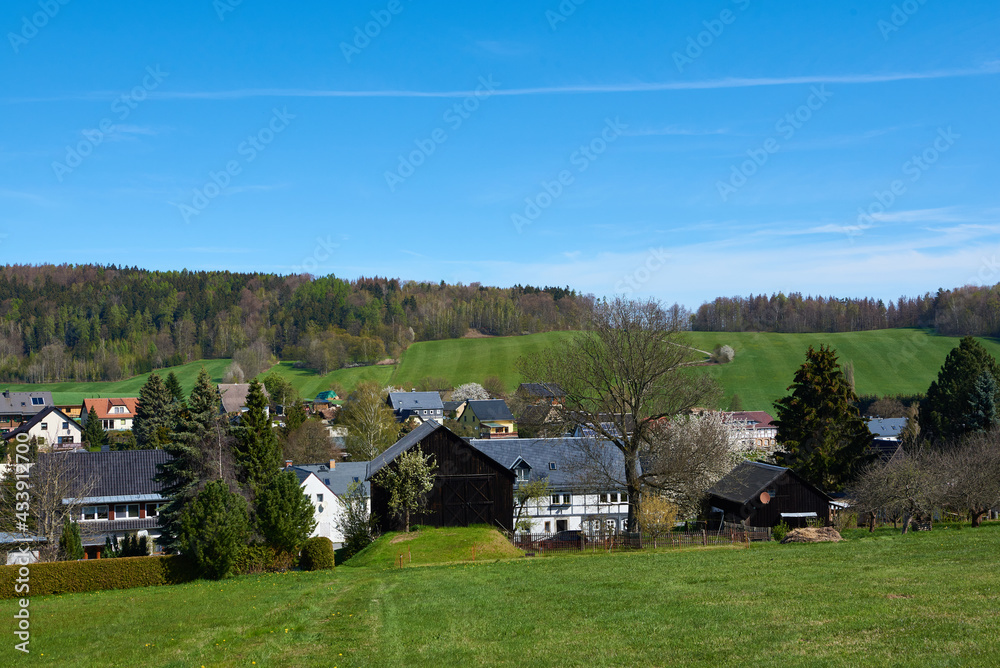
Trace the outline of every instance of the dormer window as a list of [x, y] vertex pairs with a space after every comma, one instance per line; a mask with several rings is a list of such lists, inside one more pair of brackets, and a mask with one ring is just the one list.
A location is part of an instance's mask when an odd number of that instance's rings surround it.
[[557, 470], [557, 464], [554, 462], [550, 462], [548, 466], [549, 468], [549, 470]]
[[516, 479], [517, 482], [525, 482], [529, 481], [530, 474], [530, 470], [526, 467], [519, 467], [515, 469]]

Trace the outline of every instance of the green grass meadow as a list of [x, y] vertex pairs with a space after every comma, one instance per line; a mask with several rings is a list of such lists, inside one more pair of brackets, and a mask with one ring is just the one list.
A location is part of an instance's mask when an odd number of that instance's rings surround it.
[[[751, 546], [527, 558], [393, 568], [340, 566], [333, 571], [238, 577], [220, 582], [201, 581], [177, 586], [32, 598], [30, 656], [15, 651], [12, 632], [0, 646], [0, 665], [103, 666], [351, 666], [713, 666], [1000, 666], [1000, 575], [995, 566], [1000, 549], [1000, 525], [989, 523], [978, 529], [944, 529], [907, 535], [855, 532], [852, 539], [836, 544], [755, 544]], [[17, 601], [0, 601], [0, 616], [11, 629]]]
[[[734, 393], [738, 393], [746, 410], [773, 410], [773, 402], [785, 394], [797, 368], [803, 363], [808, 346], [833, 345], [842, 363], [854, 362], [857, 391], [861, 394], [923, 394], [937, 374], [948, 352], [958, 344], [960, 338], [938, 336], [927, 330], [897, 329], [851, 333], [801, 334], [697, 332], [686, 335], [694, 347], [710, 351], [717, 345], [728, 344], [737, 352], [733, 363], [696, 368], [715, 377], [724, 389], [723, 408]], [[335, 381], [350, 391], [362, 380], [374, 380], [381, 384], [411, 388], [426, 376], [445, 377], [453, 386], [497, 375], [511, 391], [521, 382], [515, 366], [518, 358], [568, 340], [574, 332], [552, 332], [516, 337], [470, 338], [413, 343], [407, 350], [398, 365], [348, 368], [321, 375], [307, 369], [294, 369], [292, 362], [281, 362], [266, 373], [275, 372], [290, 380], [304, 398], [311, 398]], [[135, 396], [149, 374], [114, 383], [69, 383], [2, 386], [15, 390], [52, 390], [56, 403], [79, 403], [87, 396]], [[173, 370], [189, 392], [200, 368], [203, 364], [217, 383], [222, 379], [230, 360], [204, 360], [158, 371], [162, 376]], [[994, 356], [1000, 358], [1000, 343], [992, 339], [979, 339]]]

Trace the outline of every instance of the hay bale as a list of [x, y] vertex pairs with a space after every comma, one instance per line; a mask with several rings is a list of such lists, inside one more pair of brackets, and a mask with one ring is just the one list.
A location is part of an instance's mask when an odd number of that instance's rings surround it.
[[830, 542], [839, 542], [843, 540], [838, 531], [831, 527], [823, 527], [819, 528], [811, 527], [792, 529], [781, 542], [782, 544], [787, 543], [807, 543]]

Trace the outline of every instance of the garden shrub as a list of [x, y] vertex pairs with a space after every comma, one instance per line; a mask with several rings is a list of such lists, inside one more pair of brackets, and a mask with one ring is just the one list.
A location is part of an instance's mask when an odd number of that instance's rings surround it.
[[789, 525], [784, 521], [783, 521], [776, 525], [772, 529], [772, 536], [774, 540], [780, 542], [787, 534], [790, 530]]
[[15, 592], [15, 586], [21, 566], [16, 565], [0, 566], [0, 599], [67, 593], [72, 593], [185, 583], [197, 579], [197, 570], [187, 558], [177, 555], [154, 557], [139, 557], [38, 563], [27, 565], [29, 591]]
[[302, 569], [308, 571], [330, 569], [334, 567], [334, 560], [335, 556], [332, 543], [330, 539], [325, 537], [316, 537], [308, 539], [302, 549], [299, 564]]
[[250, 545], [245, 548], [236, 559], [233, 569], [234, 574], [257, 574], [267, 572], [285, 572], [292, 566], [293, 556], [286, 552], [281, 551], [267, 545]]

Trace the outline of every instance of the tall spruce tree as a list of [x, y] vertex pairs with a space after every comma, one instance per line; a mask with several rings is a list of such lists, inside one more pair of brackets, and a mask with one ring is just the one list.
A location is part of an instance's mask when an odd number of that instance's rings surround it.
[[996, 380], [988, 371], [984, 369], [974, 383], [968, 401], [964, 422], [967, 432], [983, 432], [988, 431], [998, 424], [997, 398], [1000, 388]]
[[169, 440], [171, 432], [174, 430], [177, 407], [172, 396], [160, 377], [156, 374], [151, 374], [148, 380], [141, 388], [132, 429], [137, 449], [153, 449], [162, 447]]
[[82, 440], [91, 448], [103, 446], [108, 443], [108, 436], [102, 427], [95, 408], [91, 406], [87, 418], [87, 422], [82, 431]]
[[838, 364], [835, 352], [829, 346], [820, 346], [819, 350], [809, 347], [806, 361], [795, 374], [791, 394], [775, 402], [778, 429], [777, 440], [782, 451], [777, 454], [778, 463], [793, 469], [808, 481], [822, 489], [832, 491], [841, 489], [867, 459], [872, 436], [854, 404], [856, 397]]
[[[921, 432], [925, 437], [937, 442], [953, 441], [968, 433], [978, 431], [978, 422], [969, 414], [977, 384], [985, 371], [993, 378], [995, 388], [1000, 380], [1000, 368], [994, 358], [972, 337], [967, 336], [948, 354], [936, 380], [929, 387], [926, 397], [921, 403], [919, 417]], [[995, 406], [1000, 401], [1000, 394], [994, 393], [992, 401]]]
[[168, 373], [168, 375], [164, 384], [175, 402], [180, 405], [184, 400], [183, 390], [179, 381], [174, 372], [172, 371]]
[[160, 543], [167, 550], [176, 550], [180, 515], [189, 502], [194, 498], [203, 484], [211, 480], [234, 477], [231, 468], [231, 440], [219, 422], [218, 391], [206, 370], [202, 367], [177, 428], [169, 442], [163, 447], [173, 458], [161, 466], [156, 480], [164, 484], [163, 494], [170, 500], [160, 511], [160, 525], [162, 532]]
[[221, 579], [231, 572], [249, 539], [249, 522], [247, 504], [244, 498], [230, 490], [229, 486], [220, 479], [207, 484], [186, 507], [179, 518], [177, 543], [180, 550], [191, 558], [205, 577]]
[[246, 402], [247, 411], [241, 414], [239, 427], [235, 430], [236, 442], [236, 457], [243, 470], [244, 479], [254, 496], [260, 493], [270, 480], [279, 473], [281, 466], [281, 450], [278, 440], [271, 427], [268, 411], [268, 403], [261, 384], [255, 380], [251, 380]]
[[66, 517], [64, 521], [63, 530], [59, 540], [59, 559], [69, 561], [79, 560], [84, 558], [84, 550], [81, 537], [79, 524]]
[[290, 554], [295, 554], [301, 546], [309, 537], [316, 525], [314, 507], [301, 488], [298, 478], [291, 470], [285, 470], [272, 478], [263, 489], [257, 500], [257, 528], [268, 545]]

